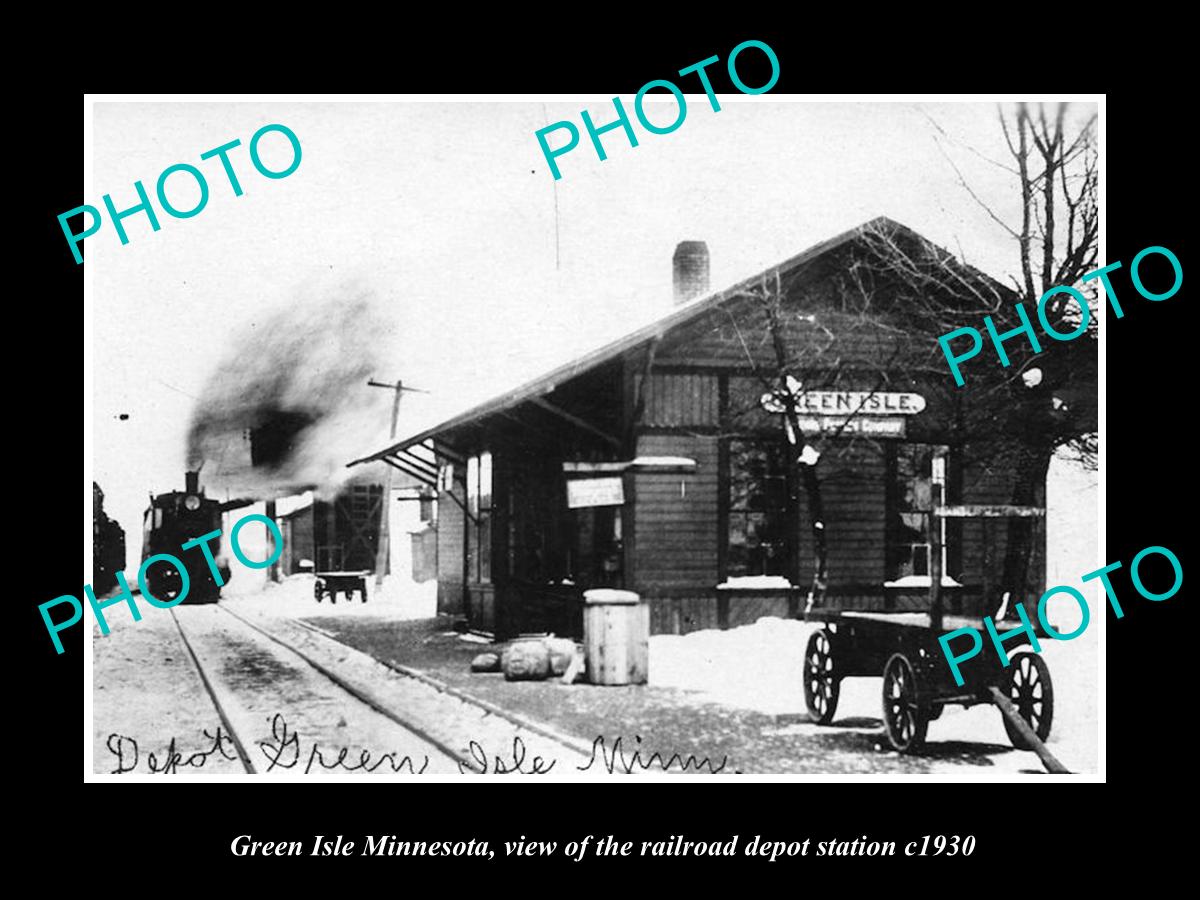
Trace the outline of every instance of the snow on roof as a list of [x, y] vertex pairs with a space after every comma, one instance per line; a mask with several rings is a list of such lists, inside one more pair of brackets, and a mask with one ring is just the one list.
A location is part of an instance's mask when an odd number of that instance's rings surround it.
[[757, 575], [759, 576], [742, 576], [729, 578], [717, 586], [717, 590], [742, 590], [765, 589], [790, 589], [794, 587], [786, 577], [780, 576]]
[[[924, 588], [928, 589], [931, 585], [931, 577], [927, 575], [909, 575], [893, 581], [885, 581], [884, 588]], [[943, 575], [941, 582], [942, 587], [962, 587], [961, 583], [947, 575]]]
[[281, 497], [276, 500], [276, 515], [280, 517], [287, 516], [312, 505], [314, 501], [314, 495], [312, 491], [307, 491], [301, 494], [292, 495]]
[[639, 456], [632, 460], [631, 465], [637, 467], [694, 467], [698, 465], [696, 460], [684, 457], [670, 456]]

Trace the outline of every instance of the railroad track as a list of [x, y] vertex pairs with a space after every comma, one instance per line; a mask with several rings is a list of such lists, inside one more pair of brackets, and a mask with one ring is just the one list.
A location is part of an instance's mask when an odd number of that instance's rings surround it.
[[532, 773], [540, 768], [541, 773], [567, 774], [591, 756], [590, 746], [477, 700], [394, 662], [380, 663], [338, 642], [320, 629], [288, 618], [255, 621], [222, 605], [171, 609], [174, 625], [246, 773], [253, 774], [307, 774], [359, 772], [410, 774]]
[[204, 664], [200, 661], [172, 607], [169, 611], [181, 640], [218, 715], [223, 727], [233, 743], [241, 764], [247, 773], [255, 774], [256, 770], [238, 732], [235, 728], [226, 709], [229, 697], [223, 705], [221, 697], [207, 675]]

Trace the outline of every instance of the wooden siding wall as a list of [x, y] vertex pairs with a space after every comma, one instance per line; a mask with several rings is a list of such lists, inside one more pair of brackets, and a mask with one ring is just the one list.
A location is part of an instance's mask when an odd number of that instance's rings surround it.
[[291, 575], [301, 572], [299, 565], [300, 559], [308, 559], [315, 567], [316, 561], [314, 534], [314, 506], [310, 506], [283, 518], [285, 524], [284, 537], [284, 545], [286, 549], [281, 562], [284, 575]]
[[786, 592], [743, 592], [714, 590], [709, 592], [691, 591], [679, 596], [658, 596], [649, 598], [651, 634], [684, 634], [707, 629], [726, 629], [753, 624], [763, 617], [791, 618], [803, 607], [802, 598], [797, 591], [790, 598]]
[[[653, 373], [645, 397], [645, 406], [642, 424], [649, 427], [716, 426], [720, 420], [720, 402], [717, 376], [713, 374], [695, 373]], [[640, 390], [643, 379], [640, 374], [635, 377], [635, 390]]]
[[[713, 589], [727, 575], [717, 566], [724, 553], [719, 511], [726, 501], [719, 493], [728, 486], [698, 478], [687, 484], [688, 503], [679, 503], [679, 476], [637, 476], [635, 589], [651, 599], [653, 633], [677, 633], [709, 627], [734, 627], [789, 608], [785, 599], [731, 595], [727, 601]], [[757, 403], [762, 383], [746, 369], [746, 353], [736, 335], [724, 333], [725, 325], [717, 321], [689, 326], [687, 338], [673, 336], [659, 349], [646, 398], [637, 453], [714, 458], [713, 471], [719, 471], [724, 435], [778, 439], [777, 420], [762, 413]], [[822, 459], [819, 470], [826, 513], [829, 583], [826, 605], [836, 608], [868, 610], [924, 610], [928, 605], [926, 592], [887, 590], [882, 586], [887, 578], [888, 455], [898, 441], [848, 437], [821, 441]], [[991, 524], [986, 537], [983, 522], [948, 522], [950, 573], [966, 586], [946, 593], [952, 612], [976, 615], [994, 612], [1000, 596], [983, 597], [985, 566], [995, 595], [1005, 551], [1005, 524], [1001, 519]], [[1011, 498], [1011, 470], [1005, 461], [992, 459], [984, 466], [973, 464], [988, 448], [953, 448], [949, 488], [956, 503], [1008, 503]], [[908, 420], [908, 442], [947, 443], [944, 429], [953, 416], [954, 396], [943, 382], [923, 381], [889, 383], [890, 390], [914, 390], [927, 398], [927, 411]], [[801, 491], [796, 512], [801, 592], [808, 589], [815, 563], [806, 497]], [[855, 359], [885, 354], [886, 337], [867, 327], [857, 329]], [[1037, 536], [1030, 585], [1044, 585], [1044, 529]], [[870, 389], [862, 370], [844, 372], [835, 389]], [[750, 347], [758, 365], [774, 368], [768, 346]], [[721, 393], [727, 398], [728, 409], [721, 410]]]
[[[438, 596], [437, 601], [438, 612], [444, 614], [460, 614], [464, 613], [463, 594], [464, 514], [461, 507], [449, 496], [448, 492], [443, 491], [438, 494], [437, 559]], [[465, 489], [455, 472], [454, 493], [465, 502]]]
[[685, 634], [701, 630], [719, 628], [715, 595], [710, 593], [697, 596], [675, 597], [653, 597], [649, 600], [651, 612], [650, 626], [651, 634]]
[[709, 591], [718, 583], [718, 457], [716, 437], [675, 434], [642, 434], [637, 442], [638, 455], [679, 456], [695, 459], [698, 465], [695, 473], [685, 474], [640, 473], [634, 476], [635, 569], [632, 589], [651, 593], [666, 588], [702, 586]]
[[[826, 526], [827, 564], [830, 589], [853, 585], [877, 585], [881, 589], [886, 576], [885, 544], [886, 540], [886, 506], [885, 449], [881, 442], [843, 440], [827, 442], [818, 468]], [[807, 496], [800, 490], [799, 497], [800, 561], [800, 587], [807, 589], [814, 571], [815, 558]]]
[[[735, 301], [727, 304], [728, 312], [713, 312], [681, 327], [664, 339], [656, 355], [656, 366], [703, 366], [717, 368], [750, 368], [752, 364], [770, 373], [776, 369], [777, 361], [762, 309], [750, 301]], [[792, 362], [817, 369], [836, 362], [839, 366], [873, 369], [896, 354], [903, 358], [921, 350], [910, 339], [881, 323], [873, 323], [851, 314], [825, 310], [817, 316], [818, 321], [834, 333], [834, 338], [827, 338], [824, 331], [796, 317], [785, 317], [783, 330], [786, 346], [799, 349]]]
[[[999, 580], [1007, 547], [1005, 519], [967, 521], [962, 522], [962, 566], [965, 579], [974, 583], [982, 583], [987, 559], [990, 561], [993, 585]], [[962, 502], [973, 504], [1005, 504], [1011, 501], [1013, 480], [1011, 471], [1000, 461], [994, 461], [985, 466], [967, 466], [963, 472]], [[1045, 520], [1037, 520], [1035, 524], [1034, 554], [1031, 563], [1030, 582], [1030, 596], [1026, 597], [1026, 608], [1030, 609], [1029, 600], [1036, 602], [1045, 586]], [[990, 599], [979, 597], [971, 601], [970, 612], [989, 614], [995, 611], [1002, 599], [998, 593]]]

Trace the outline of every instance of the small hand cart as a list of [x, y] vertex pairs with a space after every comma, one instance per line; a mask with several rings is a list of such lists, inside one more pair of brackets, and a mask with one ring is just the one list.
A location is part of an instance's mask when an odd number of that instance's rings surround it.
[[[808, 609], [804, 618], [827, 623], [810, 637], [804, 659], [804, 695], [813, 722], [829, 725], [836, 711], [842, 678], [883, 675], [883, 717], [888, 743], [902, 754], [917, 751], [925, 740], [929, 722], [938, 718], [947, 705], [995, 704], [1002, 713], [1005, 729], [1015, 748], [1036, 751], [1049, 772], [1068, 772], [1044, 747], [1053, 720], [1054, 692], [1048, 667], [1038, 652], [1016, 649], [1030, 643], [1028, 633], [1003, 641], [1010, 663], [1004, 667], [981, 618], [944, 615], [942, 602], [941, 523], [946, 518], [1044, 517], [1044, 508], [1008, 506], [944, 506], [945, 457], [934, 458], [932, 486], [933, 499], [930, 529], [930, 610], [898, 613]], [[980, 653], [959, 664], [963, 685], [958, 685], [937, 638], [961, 627], [978, 631], [983, 645]], [[995, 621], [996, 632], [1002, 636], [1015, 630], [1011, 622]]]
[[362, 603], [367, 602], [366, 576], [371, 573], [367, 571], [328, 571], [315, 573], [314, 593], [315, 599], [319, 603], [324, 595], [328, 595], [335, 606], [338, 592], [344, 593], [347, 601], [352, 600], [355, 590], [360, 591]]

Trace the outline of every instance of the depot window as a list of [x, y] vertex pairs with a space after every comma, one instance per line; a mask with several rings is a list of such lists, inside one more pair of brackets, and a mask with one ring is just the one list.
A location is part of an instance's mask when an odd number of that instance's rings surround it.
[[[886, 559], [888, 581], [895, 581], [912, 576], [929, 578], [931, 569], [932, 488], [933, 460], [936, 453], [949, 453], [946, 446], [916, 443], [898, 442], [893, 444], [889, 464], [887, 548]], [[942, 558], [942, 573], [949, 575], [948, 562], [951, 556], [948, 545], [957, 539], [957, 529], [948, 534], [946, 520], [941, 520], [937, 527], [941, 528]]]
[[471, 580], [481, 583], [489, 583], [491, 579], [491, 523], [493, 508], [493, 467], [492, 454], [487, 451], [468, 459], [466, 468], [468, 524], [468, 573]]
[[787, 457], [786, 448], [777, 437], [754, 440], [732, 439], [729, 443], [729, 481], [726, 577], [766, 575], [788, 576], [789, 571], [789, 518]]

